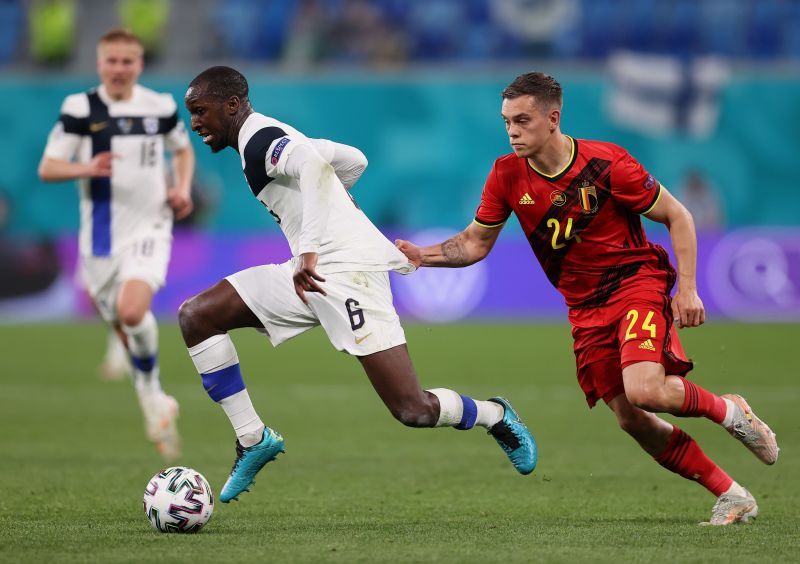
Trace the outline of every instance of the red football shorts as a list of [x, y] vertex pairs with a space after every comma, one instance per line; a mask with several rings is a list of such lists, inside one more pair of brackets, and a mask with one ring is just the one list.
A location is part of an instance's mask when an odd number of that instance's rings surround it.
[[629, 365], [644, 361], [658, 362], [664, 366], [667, 375], [685, 376], [694, 366], [686, 357], [673, 324], [670, 297], [656, 292], [639, 292], [621, 299], [617, 302], [600, 308], [571, 309], [569, 314], [574, 342], [578, 380], [591, 409], [600, 398], [607, 403], [624, 392], [622, 369]]

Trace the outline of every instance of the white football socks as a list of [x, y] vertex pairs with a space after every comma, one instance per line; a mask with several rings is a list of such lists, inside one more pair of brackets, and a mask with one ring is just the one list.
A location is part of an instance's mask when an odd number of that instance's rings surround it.
[[249, 395], [248, 391], [245, 389], [237, 393], [221, 400], [219, 402], [229, 419], [235, 431], [237, 438], [242, 446], [247, 447], [257, 444], [262, 441], [265, 426], [256, 412]]
[[736, 406], [732, 400], [726, 398], [722, 398], [726, 404], [726, 414], [721, 424], [725, 429], [730, 429], [733, 424], [733, 419], [735, 412]]
[[[148, 311], [139, 324], [134, 326], [122, 325], [121, 327], [128, 340], [128, 349], [131, 355], [133, 364], [132, 368], [135, 388], [140, 395], [148, 395], [162, 392], [159, 376], [159, 370], [156, 356], [158, 351], [158, 329], [157, 322], [152, 312]], [[151, 366], [149, 370], [141, 369], [142, 363]]]
[[747, 491], [740, 485], [735, 481], [733, 481], [729, 489], [725, 491], [722, 495], [731, 495], [743, 497], [747, 497]]
[[[440, 388], [427, 390], [439, 398], [440, 410], [439, 417], [436, 423], [436, 427], [448, 426], [456, 427], [463, 423], [464, 415], [464, 399], [454, 390]], [[474, 403], [476, 411], [474, 422], [463, 428], [471, 428], [473, 424], [488, 428], [502, 420], [504, 413], [504, 407], [496, 402], [477, 400], [466, 397], [466, 400]]]
[[[252, 446], [260, 442], [263, 437], [264, 424], [256, 412], [246, 389], [242, 389], [232, 395], [216, 400], [222, 407], [229, 419], [239, 441], [245, 447]], [[201, 375], [214, 373], [239, 364], [238, 354], [233, 343], [228, 334], [213, 336], [188, 349], [197, 370]]]

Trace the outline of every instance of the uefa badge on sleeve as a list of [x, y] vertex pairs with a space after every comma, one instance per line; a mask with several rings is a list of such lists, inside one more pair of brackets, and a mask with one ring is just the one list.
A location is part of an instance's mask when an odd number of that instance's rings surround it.
[[276, 145], [272, 152], [270, 161], [273, 166], [277, 165], [281, 154], [286, 146], [291, 140], [287, 137], [283, 137]]

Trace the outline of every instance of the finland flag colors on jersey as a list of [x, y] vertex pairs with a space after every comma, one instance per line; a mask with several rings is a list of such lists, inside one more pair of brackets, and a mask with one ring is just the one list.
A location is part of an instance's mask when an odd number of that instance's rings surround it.
[[415, 270], [406, 257], [378, 230], [358, 207], [338, 178], [333, 174], [329, 193], [324, 195], [326, 210], [319, 210], [325, 222], [318, 248], [307, 247], [307, 232], [303, 232], [304, 197], [301, 193], [297, 178], [287, 173], [287, 163], [296, 149], [301, 146], [307, 146], [318, 152], [319, 143], [326, 143], [326, 140], [310, 139], [290, 126], [258, 113], [253, 113], [246, 120], [239, 133], [238, 144], [245, 176], [252, 192], [278, 223], [289, 243], [293, 257], [312, 250], [319, 253], [317, 268], [320, 273], [333, 273], [353, 271], [394, 271], [405, 273]]
[[79, 179], [81, 224], [80, 233], [80, 252], [82, 256], [112, 256], [124, 248], [127, 242], [149, 233], [170, 235], [173, 215], [167, 203], [166, 172], [164, 150], [176, 151], [187, 146], [189, 141], [184, 125], [178, 117], [176, 104], [171, 94], [164, 94], [136, 85], [130, 100], [116, 101], [109, 98], [103, 86], [91, 91], [67, 96], [62, 105], [60, 118], [50, 133], [45, 151], [45, 157], [86, 162], [100, 152], [113, 151], [112, 176]]

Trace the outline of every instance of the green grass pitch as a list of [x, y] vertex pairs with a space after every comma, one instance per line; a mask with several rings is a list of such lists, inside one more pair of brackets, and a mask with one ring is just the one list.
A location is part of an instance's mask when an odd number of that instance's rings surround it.
[[[392, 419], [371, 389], [356, 360], [334, 351], [318, 329], [275, 350], [253, 330], [234, 333], [248, 388], [265, 422], [285, 435], [287, 452], [262, 472], [253, 491], [231, 505], [217, 504], [212, 520], [199, 535], [163, 535], [153, 530], [142, 512], [141, 499], [146, 482], [163, 464], [145, 438], [135, 396], [128, 382], [101, 382], [94, 373], [104, 345], [105, 330], [98, 324], [1, 327], [0, 420], [0, 562], [576, 562], [668, 562], [797, 561], [800, 545], [798, 481], [800, 477], [800, 387], [795, 348], [800, 340], [800, 325], [712, 325], [681, 332], [685, 347], [696, 362], [694, 380], [717, 393], [741, 392], [776, 432], [783, 452], [775, 467], [766, 467], [722, 430], [706, 420], [682, 420], [682, 427], [699, 441], [704, 450], [756, 496], [762, 514], [752, 526], [701, 528], [696, 523], [707, 519], [714, 500], [705, 490], [660, 468], [616, 426], [611, 412], [602, 406], [589, 412], [576, 383], [569, 331], [566, 325], [467, 325], [406, 327], [411, 350], [423, 387], [447, 386], [482, 399], [498, 393], [509, 398], [534, 432], [540, 447], [539, 465], [532, 476], [518, 476], [492, 439], [479, 429], [469, 432], [406, 429]], [[180, 399], [184, 454], [179, 463], [200, 470], [218, 493], [233, 460], [233, 436], [223, 412], [207, 398], [174, 326], [164, 325], [161, 334], [162, 379], [166, 390]]]

